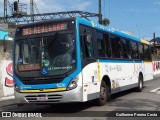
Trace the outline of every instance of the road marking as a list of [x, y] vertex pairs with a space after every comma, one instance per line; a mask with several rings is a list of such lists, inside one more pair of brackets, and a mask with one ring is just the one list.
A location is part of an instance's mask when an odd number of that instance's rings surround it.
[[160, 89], [160, 87], [155, 89], [154, 89], [149, 92], [154, 92]]
[[149, 92], [160, 94], [160, 87], [155, 89], [154, 89]]

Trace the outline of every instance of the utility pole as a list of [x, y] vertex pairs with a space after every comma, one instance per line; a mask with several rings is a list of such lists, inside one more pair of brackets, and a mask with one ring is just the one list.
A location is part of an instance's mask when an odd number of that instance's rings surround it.
[[4, 17], [6, 23], [7, 21], [7, 0], [4, 0]]
[[154, 31], [153, 35], [154, 45], [154, 54], [156, 54], [156, 46], [155, 43], [156, 45], [155, 33]]
[[30, 0], [30, 9], [31, 21], [34, 22], [34, 5], [33, 0]]
[[99, 24], [102, 24], [102, 13], [101, 4], [101, 0], [99, 0]]

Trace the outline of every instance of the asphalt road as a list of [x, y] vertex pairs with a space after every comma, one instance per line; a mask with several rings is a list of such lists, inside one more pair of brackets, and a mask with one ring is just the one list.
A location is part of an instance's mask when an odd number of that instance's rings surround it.
[[[160, 77], [158, 77], [151, 81], [149, 81], [145, 83], [144, 88], [142, 92], [135, 92], [134, 89], [112, 95], [112, 97], [111, 101], [104, 106], [96, 106], [94, 102], [79, 103], [65, 104], [45, 105], [43, 105], [25, 104], [24, 106], [17, 106], [14, 99], [4, 101], [0, 101], [0, 111], [16, 111], [20, 113], [21, 112], [38, 113], [42, 113], [42, 118], [41, 119], [49, 120], [53, 118], [54, 116], [54, 119], [67, 119], [71, 120], [71, 116], [73, 120], [74, 118], [72, 117], [76, 117], [76, 120], [81, 119], [90, 119], [99, 120], [103, 119], [100, 117], [105, 117], [105, 119], [117, 119], [128, 120], [127, 116], [126, 118], [120, 116], [114, 118], [111, 116], [115, 116], [116, 113], [119, 114], [127, 112], [127, 114], [136, 112], [138, 114], [147, 111], [151, 111], [150, 114], [156, 112], [154, 111], [159, 111], [158, 114], [160, 114]], [[143, 117], [142, 119], [146, 120], [149, 119], [160, 119], [160, 118], [154, 117]], [[131, 118], [136, 120], [137, 118], [131, 117]], [[29, 119], [27, 118], [22, 118], [27, 120]], [[9, 118], [12, 119], [18, 119], [16, 118]], [[37, 118], [29, 118], [31, 119], [35, 119]], [[7, 119], [5, 118], [4, 118], [2, 119]], [[40, 119], [41, 118], [39, 118], [36, 119]]]

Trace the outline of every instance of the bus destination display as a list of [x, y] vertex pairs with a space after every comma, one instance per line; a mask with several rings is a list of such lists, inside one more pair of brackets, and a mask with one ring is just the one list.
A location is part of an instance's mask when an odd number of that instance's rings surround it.
[[48, 32], [58, 31], [63, 30], [67, 30], [67, 23], [61, 23], [57, 24], [46, 25], [42, 25], [31, 27], [23, 28], [22, 31], [22, 35], [27, 35], [36, 34]]

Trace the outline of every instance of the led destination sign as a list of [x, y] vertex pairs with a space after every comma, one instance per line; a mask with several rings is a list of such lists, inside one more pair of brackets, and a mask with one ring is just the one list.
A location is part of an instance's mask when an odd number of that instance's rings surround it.
[[19, 72], [29, 71], [34, 70], [40, 70], [41, 69], [40, 64], [27, 64], [25, 65], [18, 65], [18, 68]]
[[27, 35], [36, 34], [48, 32], [58, 31], [63, 30], [67, 30], [67, 23], [59, 23], [57, 24], [53, 23], [55, 24], [45, 25], [40, 25], [32, 27], [23, 28], [22, 31], [22, 35]]

